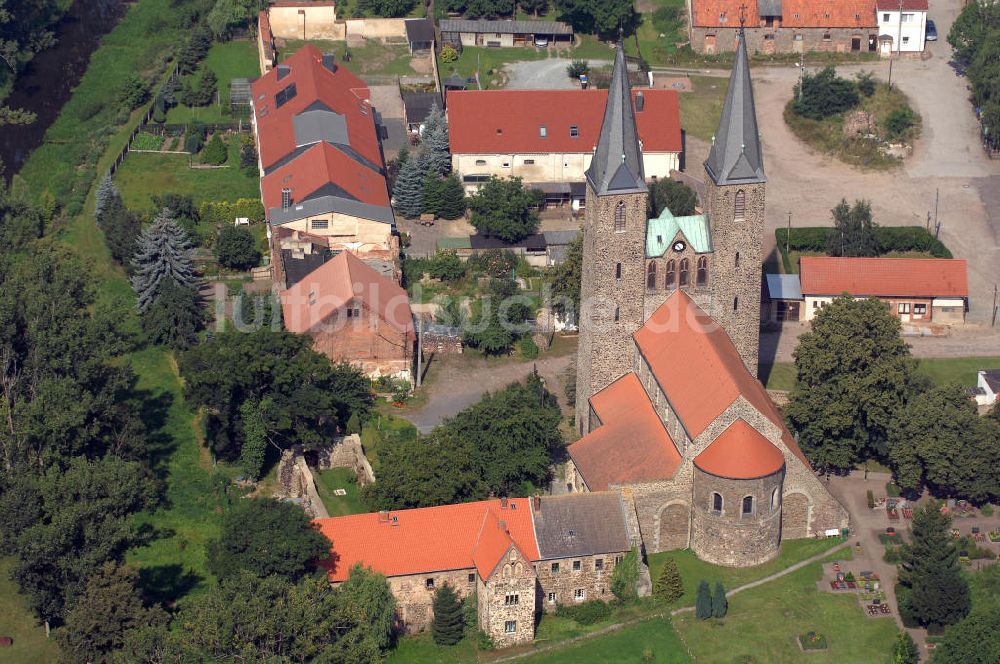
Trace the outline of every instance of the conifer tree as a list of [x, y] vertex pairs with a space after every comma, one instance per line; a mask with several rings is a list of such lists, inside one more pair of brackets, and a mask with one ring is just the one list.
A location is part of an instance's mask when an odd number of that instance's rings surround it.
[[702, 580], [698, 584], [696, 599], [696, 617], [701, 620], [705, 620], [712, 617], [712, 599], [708, 581]]
[[464, 635], [465, 619], [461, 604], [455, 592], [449, 584], [445, 583], [434, 593], [433, 604], [433, 615], [432, 634], [434, 642], [439, 645], [453, 645], [459, 642]]
[[423, 213], [429, 214], [438, 215], [443, 201], [443, 196], [444, 182], [439, 175], [432, 171], [428, 171], [423, 184], [422, 209]]
[[167, 278], [172, 279], [177, 286], [186, 287], [195, 285], [196, 278], [192, 264], [192, 250], [189, 244], [187, 233], [173, 219], [168, 209], [164, 209], [156, 218], [150, 226], [141, 233], [133, 263], [137, 271], [130, 281], [138, 297], [138, 308], [140, 312], [145, 312], [157, 297], [161, 282]]
[[906, 595], [906, 608], [912, 617], [923, 626], [935, 625], [940, 626], [955, 624], [969, 613], [971, 603], [969, 587], [958, 566], [958, 552], [949, 530], [951, 522], [949, 517], [943, 514], [932, 504], [916, 510], [913, 516], [911, 541], [902, 547], [903, 559], [899, 574], [899, 581], [908, 591]]
[[254, 481], [261, 477], [266, 455], [266, 426], [264, 421], [261, 403], [251, 397], [240, 406], [240, 411], [243, 422], [245, 440], [240, 453], [240, 464], [247, 478]]
[[451, 156], [450, 151], [447, 119], [440, 112], [435, 104], [425, 125], [423, 136], [423, 147], [426, 158], [428, 171], [441, 175], [447, 175], [451, 169]]
[[102, 179], [96, 191], [95, 200], [95, 215], [99, 224], [101, 223], [101, 217], [102, 213], [112, 199], [119, 196], [119, 192], [110, 175], [106, 174]]
[[196, 334], [203, 326], [205, 314], [200, 297], [196, 289], [190, 286], [185, 287], [179, 286], [170, 277], [161, 281], [154, 300], [155, 305], [148, 308], [141, 316], [142, 327], [153, 344], [166, 344], [176, 349], [186, 349], [195, 339]]
[[894, 648], [892, 664], [919, 664], [919, 654], [918, 649], [914, 641], [905, 629], [899, 631], [897, 637]]
[[683, 593], [683, 583], [676, 562], [673, 558], [668, 558], [665, 562], [663, 567], [654, 585], [653, 593], [657, 597], [667, 602], [671, 602], [679, 598]]
[[418, 218], [422, 210], [423, 182], [426, 169], [423, 169], [419, 158], [410, 157], [403, 165], [398, 175], [393, 193], [396, 209], [408, 218]]
[[114, 191], [112, 196], [103, 206], [97, 221], [104, 234], [106, 244], [114, 260], [125, 266], [129, 266], [136, 249], [137, 239], [141, 231], [141, 223], [137, 215], [128, 210], [118, 194]]
[[441, 190], [441, 201], [438, 211], [438, 216], [444, 219], [456, 219], [464, 216], [466, 209], [466, 201], [464, 188], [456, 175], [452, 173], [442, 181]]
[[712, 615], [716, 618], [723, 618], [726, 614], [728, 610], [728, 600], [727, 600], [724, 587], [721, 581], [717, 581], [715, 586], [714, 593], [712, 597]]
[[421, 135], [426, 141], [426, 138], [430, 133], [438, 131], [444, 119], [444, 116], [439, 107], [436, 100], [432, 105], [427, 117], [424, 121]]

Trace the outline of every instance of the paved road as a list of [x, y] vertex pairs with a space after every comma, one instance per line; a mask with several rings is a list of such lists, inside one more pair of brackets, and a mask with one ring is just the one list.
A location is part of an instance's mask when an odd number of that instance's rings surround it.
[[[507, 89], [570, 89], [579, 87], [579, 83], [567, 76], [567, 67], [573, 59], [561, 58], [550, 58], [542, 60], [519, 62], [507, 65], [505, 69], [509, 76]], [[608, 60], [588, 60], [591, 67], [607, 66], [613, 57], [613, 53], [609, 52]]]

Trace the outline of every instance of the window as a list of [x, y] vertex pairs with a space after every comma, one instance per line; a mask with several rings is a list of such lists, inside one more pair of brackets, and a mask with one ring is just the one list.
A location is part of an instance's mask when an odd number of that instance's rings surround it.
[[712, 492], [712, 511], [717, 514], [721, 514], [723, 507], [723, 497], [717, 492]]
[[580, 560], [577, 560], [573, 561], [573, 571], [581, 571], [582, 566]]
[[614, 321], [617, 322], [620, 320], [620, 308], [616, 306], [615, 308], [614, 315]]
[[539, 135], [542, 139], [547, 137], [547, 127], [543, 125], [539, 127]]
[[435, 588], [434, 579], [432, 578], [427, 578], [425, 582], [425, 584], [426, 588], [431, 589]]
[[910, 303], [901, 303], [903, 302], [897, 304], [897, 310], [898, 314], [910, 314]]
[[697, 272], [696, 281], [698, 286], [706, 286], [708, 274], [707, 256], [702, 256], [698, 258], [697, 267]]
[[913, 313], [916, 315], [926, 315], [926, 304], [913, 304]]
[[742, 190], [738, 190], [735, 196], [734, 209], [735, 219], [743, 219], [745, 215], [745, 192]]
[[779, 499], [780, 497], [778, 488], [773, 488], [771, 496], [771, 507], [772, 511], [776, 510], [779, 505]]
[[[802, 41], [804, 37], [800, 34], [795, 34], [793, 37], [793, 41]], [[799, 14], [797, 13], [796, 12], [795, 17], [797, 19], [799, 18]]]
[[647, 288], [653, 290], [656, 286], [656, 262], [650, 262], [647, 268]]
[[735, 254], [734, 263], [734, 267], [738, 268], [740, 264], [740, 253], [738, 250]]
[[509, 168], [510, 166], [510, 162], [508, 161], [504, 161], [501, 163], [501, 167], [504, 168]]
[[619, 202], [616, 206], [614, 216], [614, 228], [615, 232], [624, 232], [626, 229], [626, 219], [624, 202]]
[[595, 570], [599, 571], [603, 570], [603, 559], [599, 558], [597, 558], [594, 562], [594, 566]]
[[616, 555], [615, 558], [615, 565], [617, 565], [621, 563], [623, 559], [623, 556], [621, 555]]
[[505, 621], [505, 625], [504, 632], [510, 634], [516, 632], [516, 625], [517, 625], [516, 621]]
[[328, 229], [329, 225], [329, 220], [312, 220], [311, 223], [311, 228], [315, 230], [324, 230]]
[[297, 93], [296, 84], [292, 83], [280, 91], [275, 96], [275, 107], [279, 108], [292, 99], [295, 98]]
[[829, 33], [824, 33], [823, 36], [823, 41], [831, 41], [831, 34]]
[[902, 44], [908, 44], [909, 42], [909, 36], [905, 36], [905, 34], [902, 38]]
[[558, 562], [555, 562], [551, 563], [551, 573], [554, 574], [558, 574], [559, 572], [559, 564]]
[[668, 290], [674, 287], [675, 277], [675, 271], [676, 265], [675, 261], [672, 259], [667, 261], [666, 269], [665, 286]]
[[535, 161], [534, 159], [525, 159], [523, 163], [526, 165], [534, 165]]
[[547, 595], [547, 601], [551, 604], [556, 602], [557, 596], [555, 592], [549, 592]]
[[901, 16], [901, 22], [905, 23], [909, 23], [914, 21], [915, 14], [909, 13], [903, 13]]
[[468, 575], [468, 582], [470, 583], [474, 583], [475, 581], [475, 573], [471, 573], [469, 574]]
[[733, 304], [733, 310], [734, 312], [738, 310], [739, 303], [739, 299], [738, 297], [734, 297]]
[[890, 14], [888, 13], [883, 13], [883, 22], [888, 22], [890, 19]]
[[485, 162], [487, 161], [482, 159], [478, 159], [474, 162], [476, 166], [485, 166], [487, 162]]
[[683, 287], [688, 285], [689, 262], [687, 258], [685, 258], [680, 261], [679, 285]]
[[742, 515], [745, 516], [751, 515], [753, 512], [753, 496], [748, 496], [743, 497], [742, 504]]
[[616, 279], [621, 279], [622, 275], [622, 268], [621, 263], [616, 263], [616, 267], [615, 272]]
[[572, 137], [578, 137], [579, 135], [579, 129], [577, 125], [571, 125], [569, 128], [569, 135]]
[[581, 602], [585, 600], [585, 590], [581, 588], [574, 590], [574, 601]]
[[727, 19], [726, 14], [725, 12], [721, 12], [719, 17], [719, 21], [721, 22], [725, 22]]
[[519, 595], [515, 593], [513, 594], [506, 594], [504, 602], [505, 606], [515, 606], [519, 604]]

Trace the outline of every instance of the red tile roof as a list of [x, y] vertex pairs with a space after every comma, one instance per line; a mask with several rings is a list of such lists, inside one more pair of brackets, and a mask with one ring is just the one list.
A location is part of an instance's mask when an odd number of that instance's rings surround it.
[[382, 174], [362, 164], [329, 143], [321, 142], [311, 147], [293, 160], [266, 175], [262, 182], [263, 202], [266, 210], [281, 206], [281, 190], [290, 187], [293, 203], [300, 202], [329, 183], [333, 183], [348, 194], [350, 198], [369, 204], [388, 207], [390, 203], [385, 180]]
[[813, 257], [803, 256], [800, 260], [800, 272], [801, 290], [804, 295], [839, 295], [846, 292], [856, 296], [891, 297], [895, 296], [964, 298], [969, 294], [965, 259], [861, 258]]
[[285, 291], [280, 295], [285, 326], [290, 332], [305, 333], [323, 323], [333, 314], [353, 301], [359, 301], [394, 328], [413, 339], [414, 333], [412, 315], [406, 291], [396, 283], [384, 277], [351, 253], [345, 251], [333, 258]]
[[663, 426], [637, 376], [633, 373], [629, 373], [591, 397], [591, 404], [602, 422], [600, 426], [570, 446], [568, 451], [591, 492], [606, 490], [609, 485], [661, 480], [673, 477], [681, 458], [676, 446]]
[[726, 332], [683, 291], [678, 290], [669, 297], [634, 335], [636, 343], [692, 440], [741, 396], [782, 430], [782, 439], [785, 445], [808, 466], [808, 461], [795, 442], [762, 384], [748, 372], [736, 348]]
[[[450, 145], [453, 153], [480, 154], [507, 153], [591, 153], [597, 143], [607, 98], [607, 90], [590, 89], [586, 90], [519, 90], [451, 91], [447, 96]], [[636, 113], [639, 136], [644, 152], [680, 152], [682, 148], [678, 98], [676, 90], [643, 89], [632, 93], [644, 95], [644, 110]], [[579, 136], [570, 135], [570, 125], [577, 125]], [[546, 126], [546, 138], [540, 135], [540, 126]]]
[[[362, 80], [340, 65], [332, 72], [322, 65], [322, 53], [313, 45], [307, 44], [281, 64], [251, 84], [258, 137], [258, 148], [263, 167], [267, 169], [297, 149], [292, 118], [319, 101], [332, 111], [345, 117], [349, 142], [352, 149], [379, 168], [383, 166], [372, 110], [369, 103], [370, 92]], [[295, 96], [278, 108], [274, 96], [293, 83], [297, 86]], [[279, 80], [279, 72], [287, 65], [289, 73]]]
[[[362, 563], [387, 576], [395, 576], [474, 568], [488, 575], [512, 541], [528, 560], [538, 560], [539, 556], [529, 498], [508, 499], [508, 508], [502, 508], [500, 499], [384, 513], [370, 513], [316, 520], [319, 529], [331, 542], [331, 560], [325, 565], [331, 581], [346, 581], [350, 568], [356, 563]], [[502, 520], [506, 526], [507, 532], [501, 531], [498, 523]]]
[[[905, 11], [928, 11], [928, 0], [903, 0], [901, 8]], [[879, 11], [894, 11], [898, 12], [900, 8], [900, 0], [877, 0], [876, 6]]]
[[[875, 0], [781, 0], [781, 28], [876, 28], [878, 24], [875, 12]], [[757, 0], [692, 0], [692, 23], [698, 27], [738, 28], [741, 6], [745, 5], [748, 19], [747, 28], [755, 26], [754, 17], [759, 17]]]
[[734, 422], [694, 459], [694, 464], [702, 470], [719, 477], [734, 479], [753, 479], [771, 475], [781, 469], [784, 464], [783, 454], [765, 437], [743, 420], [739, 419]]

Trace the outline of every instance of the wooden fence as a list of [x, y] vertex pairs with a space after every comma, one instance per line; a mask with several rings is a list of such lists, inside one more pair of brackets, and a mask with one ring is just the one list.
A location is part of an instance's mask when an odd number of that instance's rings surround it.
[[[109, 177], [114, 175], [124, 161], [128, 153], [135, 138], [142, 129], [142, 127], [148, 124], [152, 117], [155, 100], [157, 95], [154, 94], [144, 113], [143, 118], [131, 131], [126, 141], [124, 146], [120, 151], [106, 173]], [[179, 73], [179, 65], [175, 64], [174, 68], [169, 77], [161, 84], [160, 91], [162, 92], [164, 86], [168, 83], [176, 79]]]

